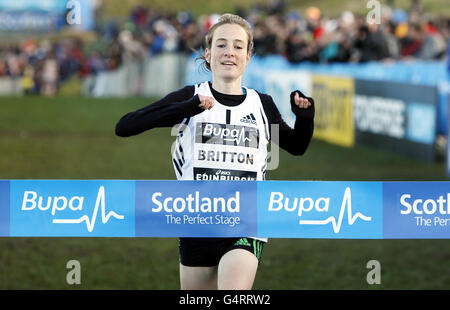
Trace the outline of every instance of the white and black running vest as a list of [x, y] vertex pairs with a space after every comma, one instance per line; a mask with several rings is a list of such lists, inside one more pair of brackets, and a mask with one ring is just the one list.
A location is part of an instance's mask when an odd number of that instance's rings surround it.
[[[220, 104], [216, 99], [212, 109], [204, 111], [192, 117], [184, 119], [178, 130], [178, 135], [172, 153], [173, 165], [178, 180], [264, 180], [267, 163], [267, 149], [269, 138], [268, 122], [259, 96], [254, 89], [245, 88], [246, 92], [245, 100], [237, 106], [230, 107]], [[213, 97], [208, 81], [195, 86], [195, 91], [194, 95], [199, 94], [206, 96]]]

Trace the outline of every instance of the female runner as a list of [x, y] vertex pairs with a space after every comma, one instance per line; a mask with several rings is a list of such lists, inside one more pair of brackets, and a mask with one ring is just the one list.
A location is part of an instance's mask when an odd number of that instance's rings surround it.
[[[267, 166], [267, 146], [271, 139], [288, 152], [294, 155], [303, 155], [312, 139], [314, 124], [314, 101], [297, 90], [290, 93], [290, 102], [292, 110], [296, 117], [294, 128], [288, 127], [270, 96], [242, 86], [242, 77], [252, 55], [253, 40], [249, 23], [241, 17], [225, 13], [210, 29], [205, 39], [206, 47], [202, 58], [206, 67], [212, 74], [212, 80], [196, 85], [190, 85], [169, 94], [162, 99], [122, 117], [116, 126], [116, 135], [123, 137], [129, 137], [157, 127], [171, 127], [179, 124], [179, 132], [172, 155], [174, 170], [179, 180], [264, 180]], [[254, 237], [240, 238], [179, 238], [180, 268], [180, 279], [181, 289], [251, 289], [261, 257], [262, 249], [267, 239]], [[272, 125], [278, 125], [278, 137], [271, 137]]]

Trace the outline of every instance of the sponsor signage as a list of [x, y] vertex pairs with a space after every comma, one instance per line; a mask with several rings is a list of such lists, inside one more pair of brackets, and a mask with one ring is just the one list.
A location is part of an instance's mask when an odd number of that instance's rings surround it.
[[10, 236], [104, 236], [129, 237], [134, 236], [134, 181], [95, 181], [61, 180], [15, 181], [10, 181]]
[[[245, 125], [240, 125], [222, 124], [206, 122], [200, 122], [196, 124], [194, 152], [195, 155], [193, 173], [194, 180], [199, 180], [203, 181], [210, 180], [256, 180], [257, 174], [255, 166], [255, 156], [258, 156], [258, 150], [260, 139], [260, 133], [258, 128]], [[243, 118], [244, 123], [250, 123], [256, 125], [256, 119], [252, 113]]]
[[266, 181], [258, 184], [258, 211], [259, 235], [270, 237], [319, 238], [342, 238], [365, 239], [377, 239], [382, 237], [382, 228], [380, 224], [382, 220], [382, 188], [380, 182], [321, 182], [322, 186], [315, 182]]
[[312, 96], [315, 101], [315, 121], [314, 136], [325, 141], [342, 146], [348, 147], [352, 147], [355, 141], [354, 136], [353, 106], [354, 88], [353, 79], [349, 78], [337, 77], [321, 75], [312, 75]]
[[450, 239], [450, 182], [384, 182], [306, 181], [177, 181], [141, 180], [137, 181], [107, 180], [3, 180], [0, 184], [0, 236], [55, 237], [229, 237], [304, 238], [355, 239]]
[[41, 31], [56, 30], [60, 29], [66, 25], [83, 30], [91, 30], [94, 24], [93, 8], [90, 0], [41, 0], [37, 1], [27, 0], [0, 0], [0, 30], [5, 31], [22, 31], [26, 30]]
[[189, 181], [136, 181], [136, 236], [179, 237], [218, 237], [249, 236], [256, 235], [257, 230], [255, 197], [256, 193], [256, 182], [233, 182], [225, 181], [221, 182]]
[[64, 13], [66, 9], [66, 1], [56, 0], [33, 1], [25, 0], [17, 0], [13, 1], [5, 0], [0, 0], [0, 29], [8, 31], [11, 30], [22, 30], [27, 29], [40, 30], [44, 30], [61, 28], [64, 24]]
[[64, 24], [64, 16], [61, 14], [52, 13], [48, 12], [16, 12], [0, 11], [0, 30], [5, 31], [27, 30], [28, 29], [38, 30], [42, 31], [52, 29], [57, 29], [61, 28]]
[[396, 239], [401, 238], [415, 238], [444, 239], [450, 237], [450, 183], [446, 182], [385, 182], [383, 185], [383, 194], [384, 205], [383, 224], [384, 238], [388, 239], [392, 238]]
[[387, 98], [375, 96], [371, 96], [359, 95], [357, 94], [354, 99], [354, 117], [356, 129], [362, 132], [366, 132], [400, 139], [405, 138], [406, 128], [406, 104], [401, 100]]
[[[259, 132], [258, 128], [235, 125], [199, 122], [197, 125], [195, 142], [203, 144], [212, 144], [227, 145], [258, 148], [259, 142]], [[252, 121], [256, 126], [256, 121], [253, 122], [254, 117], [252, 113], [251, 115], [253, 119], [243, 119], [247, 122]]]
[[382, 149], [389, 150], [430, 162], [434, 161], [435, 157], [434, 145], [437, 129], [437, 91], [435, 87], [402, 83], [361, 80], [355, 80], [355, 93], [353, 105], [356, 143], [376, 146]]

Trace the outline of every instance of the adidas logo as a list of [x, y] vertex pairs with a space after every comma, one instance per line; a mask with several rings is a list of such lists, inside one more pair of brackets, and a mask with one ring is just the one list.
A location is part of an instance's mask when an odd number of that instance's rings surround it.
[[251, 113], [247, 115], [240, 120], [242, 122], [246, 123], [250, 123], [256, 125], [256, 119], [253, 114], [254, 113]]
[[252, 245], [248, 242], [247, 238], [242, 238], [238, 240], [235, 244], [235, 246], [250, 246]]

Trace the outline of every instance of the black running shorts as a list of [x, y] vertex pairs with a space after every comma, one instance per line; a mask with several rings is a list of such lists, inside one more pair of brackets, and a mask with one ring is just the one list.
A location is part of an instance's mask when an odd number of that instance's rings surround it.
[[185, 266], [196, 267], [208, 267], [217, 266], [222, 256], [231, 250], [236, 249], [244, 249], [254, 254], [258, 259], [260, 261], [263, 248], [265, 242], [250, 238], [179, 238], [179, 243], [180, 263]]

